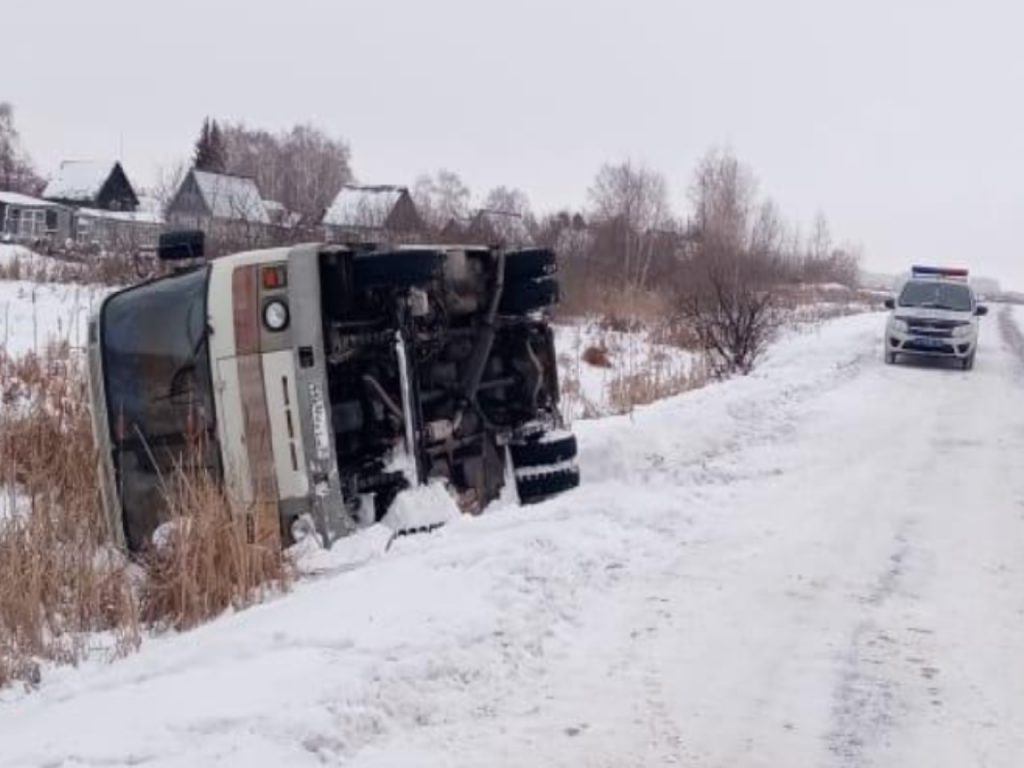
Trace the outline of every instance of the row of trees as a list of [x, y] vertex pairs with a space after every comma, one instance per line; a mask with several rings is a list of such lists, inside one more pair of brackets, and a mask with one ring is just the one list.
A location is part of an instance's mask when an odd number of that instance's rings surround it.
[[194, 154], [194, 165], [197, 169], [252, 177], [264, 196], [280, 203], [288, 210], [300, 214], [306, 221], [315, 221], [332, 200], [341, 186], [353, 180], [350, 147], [342, 140], [334, 138], [311, 124], [301, 124], [279, 133], [250, 128], [242, 123], [221, 124], [207, 118], [203, 124]]
[[728, 151], [713, 150], [700, 159], [689, 188], [690, 213], [679, 216], [672, 208], [667, 180], [658, 172], [631, 162], [603, 165], [587, 192], [588, 206], [577, 210], [568, 209], [537, 216], [523, 190], [499, 185], [477, 199], [459, 175], [447, 170], [419, 177], [411, 190], [418, 209], [429, 226], [438, 231], [451, 219], [465, 219], [475, 210], [501, 211], [515, 217], [524, 225], [508, 229], [518, 234], [527, 231], [533, 243], [558, 247], [568, 270], [578, 265], [591, 283], [643, 291], [692, 283], [694, 267], [706, 262], [740, 262], [760, 281], [855, 284], [860, 256], [858, 247], [834, 243], [826, 217], [819, 213], [806, 236], [798, 225], [786, 221], [772, 199], [761, 196], [755, 174]]
[[685, 217], [673, 213], [665, 177], [656, 171], [627, 162], [602, 166], [588, 192], [589, 209], [571, 216], [568, 211], [540, 221], [540, 239], [560, 248], [564, 282], [572, 308], [584, 312], [596, 305], [628, 317], [653, 296], [662, 299], [655, 304], [662, 317], [686, 331], [706, 353], [711, 375], [749, 372], [765, 350], [783, 316], [782, 306], [793, 285], [804, 283], [839, 283], [851, 287], [857, 284], [860, 257], [857, 247], [835, 245], [826, 218], [819, 214], [806, 237], [797, 225], [786, 221], [774, 201], [760, 193], [755, 174], [728, 151], [712, 150], [699, 161], [688, 189], [689, 209]]
[[[787, 221], [772, 199], [761, 194], [755, 173], [728, 151], [712, 150], [699, 160], [688, 189], [688, 213], [680, 215], [672, 208], [667, 180], [661, 173], [631, 162], [603, 165], [588, 190], [587, 207], [535, 216], [523, 191], [499, 186], [480, 198], [483, 209], [507, 211], [520, 219], [534, 244], [554, 246], [560, 254], [562, 285], [569, 311], [632, 319], [645, 307], [655, 307], [659, 317], [683, 328], [706, 351], [711, 375], [749, 372], [765, 350], [783, 316], [782, 306], [794, 285], [832, 283], [853, 287], [858, 281], [860, 255], [858, 247], [834, 243], [825, 215], [819, 214], [806, 235], [797, 224]], [[435, 228], [447, 220], [468, 215], [473, 195], [458, 175], [443, 171], [419, 179], [412, 190], [418, 206]], [[509, 231], [522, 233], [522, 226]]]

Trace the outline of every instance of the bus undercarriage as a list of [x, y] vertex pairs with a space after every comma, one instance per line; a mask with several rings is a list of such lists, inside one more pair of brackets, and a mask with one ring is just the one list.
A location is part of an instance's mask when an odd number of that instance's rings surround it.
[[300, 521], [312, 519], [325, 543], [382, 519], [399, 492], [411, 486], [438, 481], [446, 484], [463, 512], [477, 514], [500, 494], [507, 478], [514, 476], [519, 500], [529, 504], [578, 485], [575, 438], [561, 427], [554, 345], [546, 313], [558, 298], [554, 253], [543, 249], [508, 251], [496, 248], [344, 246], [313, 245], [227, 256], [188, 272], [134, 287], [107, 298], [90, 335], [90, 367], [96, 430], [103, 452], [108, 506], [129, 550], [142, 550], [164, 518], [160, 498], [164, 475], [179, 465], [197, 427], [217, 449], [205, 465], [218, 472], [228, 493], [263, 519], [287, 545]]

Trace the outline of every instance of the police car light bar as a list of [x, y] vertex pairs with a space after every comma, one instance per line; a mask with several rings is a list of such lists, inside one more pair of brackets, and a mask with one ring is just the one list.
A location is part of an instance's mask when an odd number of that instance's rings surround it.
[[968, 274], [968, 270], [963, 268], [951, 268], [914, 265], [911, 270], [912, 277], [927, 277], [954, 278], [967, 280]]

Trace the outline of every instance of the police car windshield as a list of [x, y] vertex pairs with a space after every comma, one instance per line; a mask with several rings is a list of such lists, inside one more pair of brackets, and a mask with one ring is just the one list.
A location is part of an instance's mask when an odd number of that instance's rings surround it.
[[966, 284], [937, 280], [913, 280], [907, 282], [899, 298], [899, 307], [915, 307], [941, 309], [966, 312], [971, 310], [972, 306], [970, 290]]

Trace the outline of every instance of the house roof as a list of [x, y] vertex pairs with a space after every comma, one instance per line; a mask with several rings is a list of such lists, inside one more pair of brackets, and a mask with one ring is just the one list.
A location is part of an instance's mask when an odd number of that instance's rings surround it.
[[57, 175], [48, 182], [42, 196], [49, 199], [77, 201], [90, 201], [96, 198], [117, 164], [116, 162], [94, 161], [63, 161]]
[[368, 186], [345, 185], [338, 193], [332, 203], [324, 213], [321, 223], [332, 226], [362, 228], [383, 228], [395, 206], [407, 191], [405, 187], [384, 185]]
[[254, 179], [247, 177], [213, 173], [207, 171], [193, 170], [192, 174], [213, 218], [266, 224], [270, 224], [270, 218]]
[[49, 201], [34, 197], [14, 192], [0, 191], [0, 203], [24, 207], [52, 207], [56, 205]]

